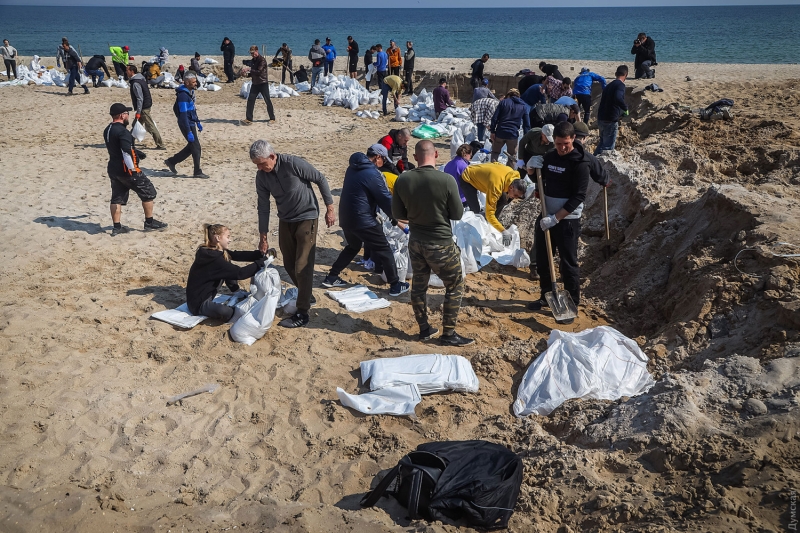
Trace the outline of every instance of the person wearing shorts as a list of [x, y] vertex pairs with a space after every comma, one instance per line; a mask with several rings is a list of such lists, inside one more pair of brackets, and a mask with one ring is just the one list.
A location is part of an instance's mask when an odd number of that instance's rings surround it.
[[122, 206], [127, 205], [131, 189], [135, 192], [142, 202], [145, 217], [144, 230], [160, 230], [166, 228], [167, 224], [153, 218], [153, 207], [157, 192], [152, 183], [137, 165], [143, 155], [135, 149], [133, 137], [127, 128], [129, 124], [129, 112], [133, 109], [120, 103], [116, 103], [111, 106], [110, 111], [112, 121], [105, 130], [103, 135], [109, 155], [109, 160], [107, 169], [111, 184], [111, 191], [110, 210], [113, 223], [112, 236], [130, 232], [129, 228], [121, 225], [121, 218]]

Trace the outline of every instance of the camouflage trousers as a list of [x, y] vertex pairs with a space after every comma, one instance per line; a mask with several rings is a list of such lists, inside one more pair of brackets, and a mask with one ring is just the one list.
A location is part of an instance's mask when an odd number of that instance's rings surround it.
[[459, 247], [454, 242], [444, 245], [425, 243], [412, 240], [409, 244], [410, 261], [413, 272], [412, 285], [410, 293], [411, 304], [421, 332], [429, 327], [426, 298], [431, 272], [435, 273], [442, 281], [446, 290], [445, 298], [443, 306], [443, 334], [448, 335], [454, 332], [464, 290], [465, 285], [463, 277]]

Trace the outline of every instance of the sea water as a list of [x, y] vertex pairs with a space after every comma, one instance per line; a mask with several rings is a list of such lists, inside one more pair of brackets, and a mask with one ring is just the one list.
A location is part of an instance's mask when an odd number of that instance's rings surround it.
[[639, 31], [654, 37], [659, 62], [752, 63], [791, 63], [800, 61], [800, 5], [766, 6], [562, 8], [409, 9], [278, 9], [110, 7], [45, 7], [0, 5], [3, 34], [22, 55], [54, 56], [63, 35], [87, 57], [96, 54], [109, 55], [108, 44], [129, 46], [134, 57], [145, 59], [155, 55], [162, 45], [174, 54], [220, 55], [221, 40], [227, 35], [235, 44], [237, 55], [246, 56], [250, 44], [265, 45], [269, 58], [286, 41], [298, 58], [305, 58], [314, 40], [331, 37], [339, 56], [347, 56], [347, 35], [353, 35], [361, 49], [361, 57], [368, 46], [380, 42], [386, 49], [393, 38], [403, 51], [407, 40], [413, 41], [419, 57], [476, 58], [486, 52], [496, 58], [555, 58], [632, 62], [631, 46]]

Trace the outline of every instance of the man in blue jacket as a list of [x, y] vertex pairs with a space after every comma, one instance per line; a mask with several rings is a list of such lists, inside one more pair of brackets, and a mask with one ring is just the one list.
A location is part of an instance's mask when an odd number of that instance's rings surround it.
[[197, 77], [191, 70], [184, 75], [184, 84], [176, 88], [176, 101], [173, 107], [173, 112], [177, 118], [180, 131], [186, 139], [188, 144], [181, 151], [164, 161], [173, 175], [177, 175], [176, 165], [182, 162], [191, 156], [194, 164], [194, 177], [205, 179], [209, 177], [203, 173], [200, 167], [201, 149], [198, 132], [203, 130], [195, 109], [195, 90], [197, 86]]
[[625, 81], [628, 74], [628, 67], [620, 64], [615, 73], [616, 79], [607, 85], [603, 92], [598, 110], [598, 124], [600, 137], [597, 146], [594, 151], [594, 156], [603, 151], [614, 151], [619, 127], [620, 118], [629, 114], [628, 108], [624, 98], [625, 94]]
[[380, 43], [375, 45], [376, 50], [374, 66], [375, 65], [378, 84], [378, 88], [382, 89], [384, 84], [384, 80], [388, 75], [389, 61], [387, 53], [383, 51], [383, 47]]
[[328, 37], [326, 40], [326, 44], [322, 46], [322, 47], [326, 54], [324, 70], [324, 75], [327, 75], [329, 73], [333, 73], [334, 66], [334, 62], [337, 56], [336, 49], [331, 43], [331, 39]]
[[592, 101], [591, 95], [593, 82], [598, 82], [604, 90], [606, 86], [606, 82], [604, 77], [590, 71], [587, 67], [583, 67], [579, 76], [574, 80], [573, 87], [573, 94], [579, 105], [584, 111], [583, 122], [588, 124], [590, 118], [590, 114]]
[[492, 118], [490, 126], [490, 139], [492, 143], [491, 162], [497, 161], [502, 150], [505, 145], [508, 155], [507, 165], [515, 169], [517, 165], [517, 152], [519, 137], [519, 129], [521, 124], [524, 135], [530, 128], [529, 107], [520, 97], [518, 89], [513, 88], [508, 91], [505, 98], [498, 105]]
[[382, 265], [390, 287], [389, 296], [397, 296], [409, 290], [409, 283], [400, 281], [395, 260], [381, 224], [376, 219], [378, 207], [391, 218], [392, 199], [383, 176], [379, 169], [385, 162], [390, 161], [387, 149], [379, 143], [368, 148], [367, 155], [357, 152], [351, 155], [345, 176], [339, 203], [339, 219], [347, 244], [332, 266], [328, 275], [322, 283], [324, 287], [342, 287], [349, 284], [338, 276], [352, 261], [363, 246], [369, 248], [371, 257], [376, 264]]

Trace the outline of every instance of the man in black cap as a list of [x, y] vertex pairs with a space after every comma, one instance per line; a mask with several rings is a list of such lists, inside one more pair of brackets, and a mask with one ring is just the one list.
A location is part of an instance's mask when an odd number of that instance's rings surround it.
[[167, 224], [153, 218], [153, 202], [157, 195], [156, 190], [152, 183], [138, 167], [138, 163], [143, 154], [135, 149], [133, 137], [127, 128], [129, 124], [129, 113], [133, 109], [120, 103], [115, 103], [110, 107], [111, 122], [104, 131], [104, 139], [109, 155], [107, 170], [111, 183], [111, 191], [110, 210], [113, 223], [112, 236], [130, 232], [130, 228], [120, 225], [122, 206], [126, 205], [129, 197], [129, 193], [132, 189], [139, 197], [142, 203], [145, 217], [144, 230], [160, 230], [166, 228]]

